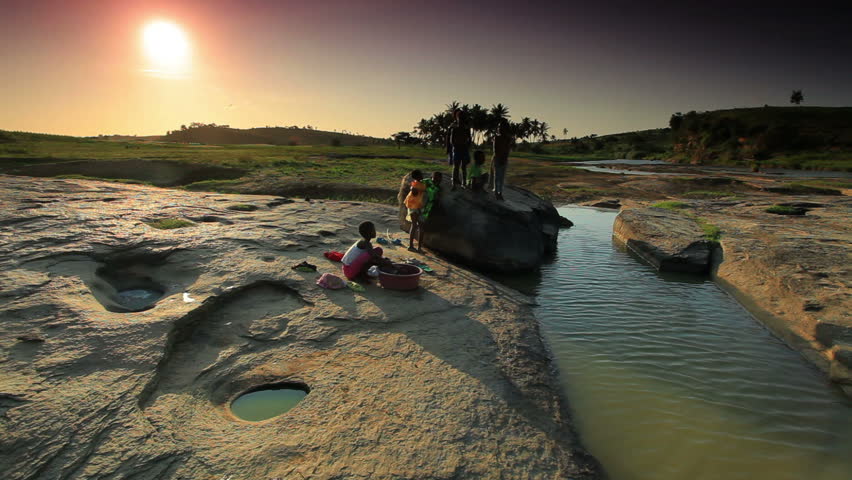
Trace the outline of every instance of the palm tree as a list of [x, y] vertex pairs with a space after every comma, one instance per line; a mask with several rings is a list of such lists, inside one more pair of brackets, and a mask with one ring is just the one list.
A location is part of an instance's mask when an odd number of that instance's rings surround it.
[[487, 133], [488, 131], [487, 140], [490, 142], [494, 135], [496, 135], [497, 130], [501, 121], [509, 118], [509, 108], [501, 103], [497, 104], [492, 106], [487, 113]]
[[452, 115], [455, 111], [459, 109], [460, 105], [458, 101], [452, 101], [452, 102], [446, 105], [446, 109], [445, 112], [450, 114]]
[[539, 125], [539, 134], [542, 138], [542, 142], [546, 142], [547, 140], [547, 134], [550, 127], [549, 126], [546, 122], [541, 122]]
[[475, 104], [469, 109], [468, 115], [470, 125], [474, 133], [474, 143], [478, 144], [482, 144], [484, 138], [483, 137], [489, 127], [489, 112], [479, 104]]
[[517, 135], [519, 138], [523, 138], [525, 142], [526, 142], [532, 131], [532, 120], [528, 117], [524, 117], [520, 123], [518, 129]]
[[492, 106], [489, 113], [498, 120], [506, 119], [510, 118], [509, 112], [509, 108], [501, 103], [496, 104]]

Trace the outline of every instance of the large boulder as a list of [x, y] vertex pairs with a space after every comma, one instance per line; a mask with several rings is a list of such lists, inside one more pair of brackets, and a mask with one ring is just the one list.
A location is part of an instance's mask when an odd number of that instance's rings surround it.
[[617, 216], [613, 228], [615, 238], [624, 243], [632, 250], [661, 271], [671, 271], [701, 273], [707, 272], [709, 268], [713, 244], [705, 238], [704, 232], [694, 219], [681, 213], [661, 208], [625, 209]]
[[[561, 217], [551, 203], [522, 188], [507, 185], [504, 190], [504, 201], [497, 201], [493, 194], [459, 189], [452, 191], [450, 180], [445, 177], [435, 206], [426, 225], [423, 242], [424, 246], [470, 266], [485, 270], [507, 272], [525, 271], [537, 268], [547, 257], [555, 252]], [[406, 176], [402, 180], [398, 196], [400, 227], [408, 233], [412, 224], [406, 220], [407, 212], [403, 202], [409, 191], [410, 178]]]

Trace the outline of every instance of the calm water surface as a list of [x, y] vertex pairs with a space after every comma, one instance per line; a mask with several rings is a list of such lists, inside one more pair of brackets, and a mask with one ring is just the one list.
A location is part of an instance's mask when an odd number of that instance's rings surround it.
[[249, 393], [241, 396], [234, 401], [231, 406], [231, 410], [238, 418], [248, 421], [262, 421], [282, 414], [295, 407], [297, 403], [303, 399], [307, 394], [304, 390], [293, 388], [278, 388], [274, 389], [261, 390]]
[[536, 310], [560, 367], [563, 383], [584, 443], [602, 463], [613, 480], [644, 479], [768, 479], [852, 480], [852, 403], [818, 371], [759, 325], [740, 305], [709, 280], [695, 277], [660, 274], [611, 242], [611, 230], [616, 213], [572, 206], [559, 211], [576, 225], [561, 233], [557, 260], [544, 267], [534, 289], [540, 305]]

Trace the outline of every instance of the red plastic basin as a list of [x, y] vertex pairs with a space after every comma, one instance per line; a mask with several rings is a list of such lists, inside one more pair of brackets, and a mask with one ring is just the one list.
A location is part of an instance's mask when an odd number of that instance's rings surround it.
[[379, 283], [383, 288], [397, 290], [412, 290], [418, 288], [419, 284], [419, 278], [424, 271], [417, 266], [405, 264], [396, 264], [392, 265], [397, 269], [397, 274], [384, 272], [383, 267], [379, 269]]

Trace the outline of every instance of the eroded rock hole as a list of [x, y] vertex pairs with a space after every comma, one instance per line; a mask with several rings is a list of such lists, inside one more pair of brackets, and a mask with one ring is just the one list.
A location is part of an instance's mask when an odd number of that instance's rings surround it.
[[233, 414], [241, 420], [252, 422], [257, 422], [278, 416], [294, 408], [310, 391], [307, 385], [296, 382], [286, 382], [257, 387], [242, 394], [232, 402], [230, 407]]
[[95, 275], [101, 281], [93, 288], [93, 292], [108, 311], [120, 313], [137, 312], [147, 310], [154, 307], [158, 301], [165, 295], [166, 288], [155, 281], [150, 277], [133, 268], [115, 269], [108, 267], [103, 267], [96, 270]]

